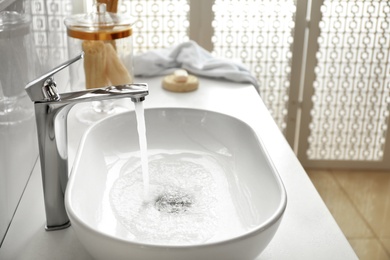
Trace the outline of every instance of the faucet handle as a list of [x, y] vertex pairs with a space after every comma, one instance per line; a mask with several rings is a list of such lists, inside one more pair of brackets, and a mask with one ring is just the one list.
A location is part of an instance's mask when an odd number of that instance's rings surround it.
[[48, 101], [56, 101], [60, 100], [60, 95], [59, 95], [57, 90], [56, 83], [53, 78], [53, 77], [46, 79], [45, 82], [43, 84], [42, 91], [45, 97], [45, 100]]
[[26, 85], [25, 89], [30, 98], [33, 102], [46, 101], [59, 100], [60, 97], [57, 91], [56, 85], [53, 78], [54, 74], [69, 66], [73, 63], [83, 58], [84, 54], [83, 52], [75, 57], [65, 62], [48, 72], [36, 79], [32, 81]]

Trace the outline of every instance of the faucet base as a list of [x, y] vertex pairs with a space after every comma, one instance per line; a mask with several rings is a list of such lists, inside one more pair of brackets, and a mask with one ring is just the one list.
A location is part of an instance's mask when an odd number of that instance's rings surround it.
[[71, 222], [69, 220], [67, 223], [60, 225], [53, 226], [49, 226], [45, 225], [45, 230], [48, 231], [54, 231], [69, 228], [67, 227], [71, 226]]

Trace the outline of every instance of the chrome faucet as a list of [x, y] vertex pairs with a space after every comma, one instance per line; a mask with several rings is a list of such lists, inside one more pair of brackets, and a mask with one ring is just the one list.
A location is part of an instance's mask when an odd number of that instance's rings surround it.
[[27, 85], [25, 89], [34, 104], [38, 137], [41, 167], [46, 216], [46, 230], [57, 230], [66, 228], [70, 226], [70, 222], [65, 209], [64, 194], [68, 179], [67, 125], [67, 116], [71, 108], [77, 103], [89, 101], [96, 101], [128, 97], [134, 102], [142, 102], [148, 94], [148, 88], [147, 84], [129, 84], [92, 89], [82, 91], [59, 94], [53, 77], [56, 73], [83, 58], [83, 52], [80, 55], [60, 65]]

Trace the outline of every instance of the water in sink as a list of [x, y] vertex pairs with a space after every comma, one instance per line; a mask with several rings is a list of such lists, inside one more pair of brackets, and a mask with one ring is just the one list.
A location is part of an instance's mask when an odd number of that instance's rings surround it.
[[122, 166], [120, 177], [115, 182], [110, 192], [110, 204], [118, 221], [132, 234], [135, 241], [145, 243], [171, 245], [183, 245], [198, 244], [206, 242], [213, 238], [221, 237], [239, 233], [244, 228], [237, 215], [229, 190], [229, 186], [223, 170], [216, 159], [209, 155], [191, 152], [179, 151], [172, 153], [164, 153], [160, 151], [153, 151], [154, 155], [149, 157], [149, 167], [150, 179], [149, 196], [147, 200], [144, 199], [142, 167], [134, 165], [135, 157]]
[[[143, 243], [185, 245], [204, 243], [219, 233], [232, 232], [241, 225], [233, 204], [228, 190], [228, 185], [222, 167], [218, 165], [217, 160], [206, 154], [197, 154], [193, 152], [178, 152], [174, 154], [160, 153], [155, 154], [152, 158], [148, 159], [147, 142], [143, 103], [138, 101], [135, 106], [139, 139], [141, 165], [134, 169], [134, 160], [130, 159], [121, 169], [121, 177], [116, 180], [110, 193], [110, 204], [118, 221], [128, 229], [137, 241]], [[220, 225], [223, 218], [226, 226]]]

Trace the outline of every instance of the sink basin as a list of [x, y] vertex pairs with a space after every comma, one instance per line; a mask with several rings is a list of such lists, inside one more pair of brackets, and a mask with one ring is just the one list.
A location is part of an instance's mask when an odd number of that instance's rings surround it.
[[86, 132], [78, 151], [66, 191], [66, 208], [74, 230], [80, 241], [94, 258], [101, 259], [255, 259], [272, 239], [281, 221], [286, 205], [286, 193], [282, 183], [266, 152], [256, 134], [248, 124], [234, 117], [212, 111], [184, 108], [154, 108], [145, 110], [146, 131], [148, 146], [149, 174], [150, 182], [143, 182], [136, 117], [134, 112], [128, 112], [110, 117], [95, 124]]

